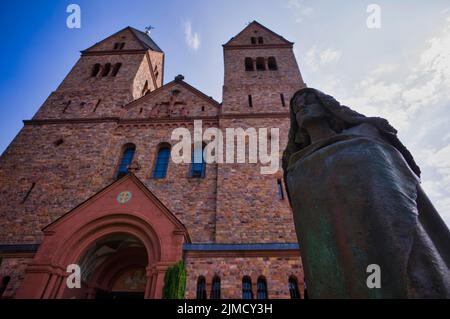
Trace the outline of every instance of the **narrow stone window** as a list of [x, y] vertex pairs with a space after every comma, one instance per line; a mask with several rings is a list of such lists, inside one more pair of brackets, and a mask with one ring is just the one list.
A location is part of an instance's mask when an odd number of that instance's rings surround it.
[[244, 276], [242, 282], [242, 299], [253, 299], [252, 285], [251, 278], [248, 276]]
[[278, 69], [277, 66], [276, 60], [275, 57], [269, 57], [268, 60], [268, 69], [272, 71], [276, 71]]
[[294, 276], [290, 276], [289, 278], [288, 285], [291, 299], [300, 299], [300, 295], [298, 287], [298, 282], [296, 277]]
[[281, 179], [278, 179], [277, 182], [278, 196], [280, 200], [284, 200], [284, 194], [283, 187]]
[[258, 44], [264, 44], [264, 42], [263, 37], [258, 37]]
[[149, 91], [148, 88], [148, 81], [147, 79], [142, 90], [141, 95], [144, 96]]
[[205, 107], [203, 105], [201, 108], [202, 113], [203, 112], [205, 111]]
[[262, 71], [266, 70], [265, 63], [265, 59], [262, 57], [258, 57], [256, 60], [256, 68], [258, 71]]
[[0, 293], [0, 298], [1, 298], [6, 290], [7, 287], [10, 281], [11, 277], [9, 276], [5, 276], [1, 278]]
[[206, 281], [204, 276], [200, 276], [198, 279], [197, 284], [197, 294], [196, 298], [199, 299], [207, 299], [206, 292]]
[[96, 112], [102, 100], [100, 99], [99, 98], [93, 110], [93, 112]]
[[22, 204], [25, 203], [28, 198], [33, 190], [36, 184], [34, 181], [31, 186], [27, 192], [25, 196], [22, 201]]
[[98, 63], [94, 64], [94, 65], [91, 72], [91, 77], [96, 77], [98, 74], [101, 68], [101, 65]]
[[111, 68], [111, 64], [110, 63], [106, 63], [108, 64], [105, 64], [102, 74], [103, 77], [106, 77], [109, 73]]
[[282, 106], [285, 107], [286, 105], [285, 106], [285, 101], [284, 94], [282, 93], [280, 93], [280, 97]]
[[64, 142], [65, 141], [61, 138], [59, 139], [54, 142], [54, 146], [57, 147], [63, 144]]
[[216, 275], [214, 277], [212, 282], [211, 293], [210, 299], [221, 299], [221, 284], [220, 277]]
[[249, 57], [246, 57], [245, 60], [245, 70], [248, 71], [254, 71], [254, 66], [253, 59]]
[[266, 280], [264, 276], [260, 276], [258, 279], [257, 284], [257, 299], [268, 299], [267, 281]]
[[71, 103], [71, 100], [69, 100], [65, 105], [64, 110], [63, 108], [63, 113], [67, 113], [66, 112], [69, 107]]
[[256, 44], [256, 37], [251, 37], [251, 44]]
[[253, 107], [252, 99], [252, 95], [248, 95], [248, 105], [249, 107]]
[[304, 298], [302, 299], [309, 299], [307, 291], [307, 285], [305, 280], [304, 283]]
[[125, 42], [116, 42], [114, 45], [114, 50], [122, 50], [124, 48], [125, 44]]
[[113, 68], [111, 76], [115, 77], [118, 73], [122, 65], [122, 63], [116, 63]]

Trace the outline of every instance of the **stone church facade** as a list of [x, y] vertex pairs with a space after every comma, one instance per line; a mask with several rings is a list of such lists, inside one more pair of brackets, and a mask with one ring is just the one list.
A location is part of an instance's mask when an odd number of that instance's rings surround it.
[[[283, 185], [281, 168], [276, 174], [260, 174], [261, 163], [242, 163], [176, 164], [167, 158], [172, 146], [171, 134], [175, 128], [186, 128], [193, 133], [194, 120], [202, 120], [203, 129], [211, 128], [275, 128], [280, 128], [280, 157], [286, 143], [289, 126], [289, 99], [299, 89], [305, 87], [293, 51], [293, 44], [257, 22], [253, 22], [223, 46], [225, 68], [222, 104], [188, 84], [181, 75], [164, 85], [164, 53], [148, 35], [131, 27], [126, 28], [83, 51], [80, 58], [60, 85], [47, 99], [32, 119], [24, 121], [24, 126], [0, 158], [0, 270], [2, 298], [111, 298], [132, 297], [161, 298], [165, 271], [170, 266], [184, 259], [187, 275], [186, 298], [302, 298], [304, 294], [303, 273], [292, 216]], [[66, 283], [70, 263], [81, 266], [82, 288], [69, 289]]]

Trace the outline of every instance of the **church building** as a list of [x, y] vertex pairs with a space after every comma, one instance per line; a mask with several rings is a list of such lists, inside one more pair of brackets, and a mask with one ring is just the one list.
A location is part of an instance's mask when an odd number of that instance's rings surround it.
[[[261, 174], [259, 163], [210, 163], [176, 164], [171, 160], [172, 132], [177, 128], [186, 128], [193, 133], [194, 121], [202, 120], [203, 129], [218, 128], [224, 132], [228, 128], [280, 128], [280, 159], [287, 141], [289, 126], [289, 102], [292, 95], [305, 86], [293, 50], [293, 43], [255, 21], [223, 45], [224, 77], [222, 103], [191, 86], [181, 74], [165, 82], [164, 75], [165, 54], [146, 32], [127, 27], [81, 52], [80, 58], [56, 90], [51, 93], [32, 119], [23, 121], [25, 125], [0, 157], [0, 298], [58, 299], [63, 298], [91, 299], [100, 298], [162, 298], [166, 269], [182, 260], [186, 269], [186, 299], [239, 299], [304, 298], [305, 290], [301, 260], [291, 211], [284, 186], [281, 168], [275, 174]], [[80, 265], [82, 288], [71, 288], [67, 286], [68, 265]]]

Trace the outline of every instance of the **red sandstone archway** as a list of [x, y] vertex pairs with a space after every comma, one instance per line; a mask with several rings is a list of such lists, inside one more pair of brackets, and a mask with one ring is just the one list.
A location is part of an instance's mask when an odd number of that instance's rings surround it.
[[[190, 241], [187, 232], [183, 225], [134, 175], [129, 174], [106, 188], [70, 212], [44, 228], [44, 239], [35, 257], [26, 270], [26, 276], [17, 294], [17, 298], [94, 298], [98, 289], [107, 290], [114, 286], [115, 280], [132, 267], [144, 267], [146, 280], [144, 298], [161, 298], [164, 274], [167, 267], [182, 259], [182, 244]], [[66, 272], [67, 265], [83, 263], [83, 259], [92, 247], [110, 238], [119, 234], [125, 238], [134, 238], [139, 244], [139, 252], [135, 249], [122, 250], [99, 263], [80, 289], [69, 289], [66, 284], [66, 277], [71, 274]], [[115, 260], [117, 269], [111, 269], [108, 265], [113, 265]]]

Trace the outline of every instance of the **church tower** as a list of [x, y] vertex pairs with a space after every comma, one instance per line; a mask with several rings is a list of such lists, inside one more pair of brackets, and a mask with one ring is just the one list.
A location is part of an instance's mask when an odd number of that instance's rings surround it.
[[291, 94], [305, 86], [293, 51], [293, 44], [254, 20], [242, 31], [223, 45], [224, 53], [224, 68], [223, 104], [222, 113], [227, 114], [283, 113], [288, 111], [288, 105]]
[[127, 27], [81, 52], [81, 57], [54, 93], [52, 93], [33, 119], [44, 119], [55, 118], [55, 119], [104, 117], [119, 116], [123, 106], [162, 86], [164, 70], [164, 54], [154, 41], [145, 33], [131, 27]]
[[[293, 43], [254, 21], [223, 46], [225, 74], [224, 80], [222, 114], [220, 125], [223, 131], [227, 128], [242, 128], [248, 130], [263, 128], [279, 128], [279, 160], [286, 145], [289, 125], [289, 100], [294, 93], [305, 86], [293, 52]], [[280, 243], [292, 243], [296, 242], [291, 213], [282, 180], [281, 165], [275, 174], [261, 174], [261, 163], [256, 164], [250, 163], [247, 155], [246, 163], [226, 164], [219, 164], [216, 236], [217, 242]], [[246, 143], [248, 153], [249, 139]]]

